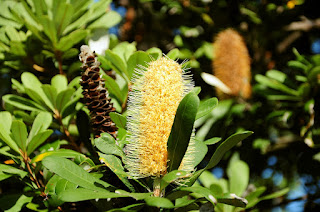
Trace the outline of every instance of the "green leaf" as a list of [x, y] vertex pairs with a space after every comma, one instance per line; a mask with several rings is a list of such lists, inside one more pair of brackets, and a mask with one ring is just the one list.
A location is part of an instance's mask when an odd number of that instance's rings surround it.
[[263, 193], [266, 191], [266, 187], [262, 186], [263, 187], [259, 187], [254, 191], [250, 193], [246, 196], [246, 198], [248, 202], [248, 203], [246, 207], [247, 208], [249, 208], [255, 206], [260, 200], [258, 199], [261, 195]]
[[8, 95], [3, 96], [3, 101], [13, 106], [23, 110], [34, 111], [40, 112], [41, 111], [45, 111], [45, 110], [42, 106], [35, 102], [29, 99], [11, 94], [6, 94]]
[[196, 93], [198, 96], [201, 91], [201, 87], [199, 86], [195, 86], [192, 90], [192, 92]]
[[203, 187], [195, 186], [193, 187], [184, 187], [180, 189], [183, 191], [188, 191], [194, 193], [195, 193], [204, 197], [214, 205], [217, 203], [217, 199], [214, 197], [214, 193], [209, 189]]
[[39, 103], [43, 103], [42, 102], [46, 105], [52, 110], [54, 110], [53, 104], [51, 102], [47, 97], [45, 93], [44, 93], [42, 89], [42, 85], [43, 85], [39, 80], [34, 74], [28, 72], [24, 72], [23, 74], [22, 72], [21, 79], [22, 83], [25, 87], [26, 92], [31, 98]]
[[41, 17], [40, 15], [39, 21], [40, 21], [42, 26], [44, 30], [44, 32], [48, 37], [54, 46], [56, 45], [57, 41], [57, 33], [54, 22], [46, 15], [42, 15]]
[[262, 200], [265, 200], [277, 198], [282, 196], [286, 194], [290, 191], [290, 188], [285, 188], [281, 190], [280, 190], [269, 195], [264, 196], [260, 199]]
[[195, 139], [195, 147], [194, 151], [192, 151], [194, 156], [193, 163], [193, 167], [196, 167], [204, 158], [208, 151], [208, 147], [207, 146], [203, 141]]
[[112, 50], [108, 50], [110, 49], [106, 50], [106, 54], [105, 55], [106, 59], [110, 61], [112, 67], [119, 75], [124, 76], [124, 75], [128, 77], [126, 78], [129, 78], [129, 74], [128, 74], [126, 65], [122, 59], [116, 54], [111, 51]]
[[124, 157], [124, 154], [121, 148], [116, 144], [115, 140], [110, 134], [106, 133], [102, 133], [100, 137], [95, 139], [94, 142], [96, 147], [102, 152], [106, 154], [111, 154], [116, 155], [122, 157]]
[[218, 104], [218, 99], [214, 97], [209, 99], [208, 99], [204, 101], [201, 101], [199, 107], [196, 117], [196, 120], [211, 113], [211, 112]]
[[109, 28], [117, 24], [121, 21], [121, 17], [117, 12], [113, 11], [108, 11], [108, 12], [88, 26], [88, 29], [101, 28]]
[[72, 4], [64, 2], [59, 2], [58, 0], [59, 4], [59, 5], [53, 7], [53, 14], [55, 25], [56, 30], [57, 28], [57, 35], [60, 36], [64, 30], [70, 23], [74, 14], [74, 9]]
[[167, 57], [168, 57], [173, 60], [176, 60], [178, 58], [180, 51], [179, 53], [179, 49], [175, 49], [177, 48], [173, 49], [169, 52], [168, 51]]
[[63, 52], [65, 52], [71, 48], [76, 44], [80, 42], [82, 40], [87, 37], [88, 33], [88, 31], [84, 29], [79, 29], [61, 38], [58, 43], [56, 47], [59, 50]]
[[103, 74], [103, 76], [102, 76], [105, 80], [105, 86], [110, 94], [114, 95], [116, 99], [117, 99], [120, 104], [124, 103], [123, 102], [124, 97], [121, 91], [119, 86], [114, 79], [107, 75], [108, 74]]
[[0, 199], [0, 209], [1, 209], [6, 212], [12, 212], [23, 211], [23, 207], [28, 203], [32, 201], [33, 197], [34, 196], [27, 196], [23, 194], [19, 193], [21, 194], [9, 194], [3, 195]]
[[47, 129], [50, 125], [52, 121], [52, 115], [48, 112], [40, 112], [34, 120], [32, 127], [30, 131], [29, 136], [27, 142], [28, 143], [30, 142], [35, 135]]
[[148, 53], [142, 51], [138, 51], [134, 53], [130, 56], [130, 57], [127, 63], [127, 70], [129, 75], [129, 79], [131, 79], [134, 73], [136, 68], [139, 69], [139, 66], [145, 66], [152, 60]]
[[5, 133], [9, 134], [10, 132], [12, 121], [12, 117], [10, 113], [11, 112], [5, 111], [1, 111], [0, 114], [0, 119], [2, 123], [4, 123], [6, 124], [2, 126], [5, 127], [2, 129], [6, 132]]
[[288, 64], [289, 67], [291, 67], [304, 70], [305, 72], [308, 68], [308, 66], [299, 61], [289, 61]]
[[14, 140], [12, 140], [12, 139], [6, 131], [6, 127], [4, 127], [4, 123], [0, 123], [0, 138], [12, 149], [18, 153], [21, 154], [21, 151], [20, 153], [19, 148]]
[[32, 138], [27, 147], [27, 154], [29, 155], [38, 147], [44, 142], [45, 142], [48, 137], [49, 139], [49, 137], [53, 132], [53, 130], [46, 130], [44, 131], [40, 133], [39, 133]]
[[13, 139], [16, 143], [21, 149], [24, 153], [26, 150], [26, 146], [27, 138], [28, 134], [26, 126], [22, 121], [18, 120], [13, 120], [11, 128], [12, 134], [11, 134]]
[[161, 179], [161, 183], [160, 188], [162, 190], [167, 187], [170, 183], [175, 182], [182, 178], [183, 178], [190, 174], [189, 173], [185, 171], [175, 170], [173, 171], [168, 173]]
[[129, 175], [124, 171], [121, 160], [117, 157], [113, 155], [109, 155], [101, 154], [100, 152], [99, 156], [100, 156], [99, 160], [104, 162], [118, 177], [124, 184], [125, 185], [129, 188], [131, 192], [134, 192], [135, 190], [133, 186], [131, 184], [128, 179]]
[[47, 200], [50, 206], [55, 207], [62, 205], [64, 202], [58, 198], [56, 190], [56, 187], [59, 181], [62, 180], [66, 181], [66, 180], [62, 178], [57, 175], [53, 175], [49, 180], [46, 185], [45, 187], [45, 191], [44, 192], [51, 197]]
[[203, 142], [207, 145], [212, 145], [217, 143], [222, 139], [219, 137], [214, 137], [205, 141]]
[[152, 58], [152, 59], [156, 60], [160, 58], [162, 56], [162, 52], [161, 49], [154, 47], [153, 47], [149, 49], [145, 52], [148, 53]]
[[63, 157], [70, 158], [75, 158], [77, 156], [81, 155], [81, 153], [71, 150], [67, 149], [59, 149], [57, 150], [44, 152], [44, 153], [38, 155], [32, 159], [32, 163], [41, 161], [45, 158], [49, 156]]
[[115, 46], [111, 51], [119, 56], [120, 56], [123, 61], [127, 62], [129, 58], [136, 50], [136, 48], [135, 43], [130, 43], [126, 41], [125, 42], [121, 42]]
[[248, 185], [249, 181], [249, 168], [247, 164], [244, 161], [238, 160], [230, 162], [230, 163], [227, 169], [227, 174], [229, 178], [229, 191], [239, 196], [242, 196], [243, 193], [246, 189]]
[[59, 199], [60, 199], [66, 202], [75, 202], [87, 200], [98, 199], [118, 198], [121, 197], [129, 197], [126, 195], [113, 192], [108, 192], [107, 190], [103, 191], [95, 191], [83, 188], [78, 188], [76, 189], [69, 189], [64, 191], [59, 195]]
[[291, 95], [296, 96], [300, 95], [299, 94], [298, 91], [295, 90], [290, 88], [276, 80], [272, 79], [269, 78], [259, 74], [255, 76], [255, 80], [261, 84], [273, 89], [284, 92]]
[[118, 113], [114, 112], [110, 112], [109, 115], [111, 119], [116, 125], [119, 129], [120, 128], [126, 129], [126, 118], [122, 115]]
[[315, 66], [317, 67], [312, 68], [308, 74], [308, 80], [314, 83], [320, 82], [319, 81], [318, 77], [320, 74], [320, 66]]
[[69, 160], [64, 158], [53, 156], [49, 156], [51, 157], [47, 157], [42, 160], [42, 164], [52, 172], [56, 173], [56, 174], [65, 179], [84, 188], [96, 191], [100, 191], [107, 192], [106, 188], [111, 186], [107, 183], [98, 179], [91, 175], [82, 168], [76, 165], [76, 164]]
[[174, 205], [169, 199], [161, 197], [157, 197], [151, 196], [153, 197], [149, 197], [145, 198], [145, 202], [150, 206], [161, 208], [173, 208], [174, 206]]
[[12, 88], [18, 91], [18, 93], [25, 93], [25, 89], [23, 85], [18, 81], [16, 79], [12, 78], [11, 80], [12, 84]]
[[61, 112], [64, 107], [70, 102], [71, 98], [73, 95], [75, 91], [76, 90], [72, 88], [68, 88], [68, 89], [61, 91], [57, 96], [56, 100], [56, 104], [55, 106], [58, 111]]
[[280, 71], [276, 70], [270, 70], [266, 72], [266, 76], [270, 78], [274, 79], [282, 83], [284, 83], [287, 78], [288, 80], [288, 76], [284, 73]]
[[221, 203], [231, 205], [236, 207], [240, 207], [245, 208], [248, 203], [248, 201], [244, 198], [239, 197], [236, 195], [231, 193], [227, 193], [220, 197], [217, 197], [218, 204], [219, 203]]
[[145, 204], [146, 203], [138, 203], [136, 204], [132, 204], [128, 206], [120, 208], [115, 208], [107, 211], [110, 212], [132, 212], [141, 211], [143, 208]]
[[55, 193], [58, 195], [64, 191], [70, 189], [75, 189], [79, 186], [75, 184], [62, 178], [60, 178], [57, 182], [55, 188]]
[[66, 76], [58, 74], [59, 75], [55, 75], [51, 80], [51, 85], [56, 89], [57, 93], [61, 93], [60, 92], [67, 89], [68, 85], [68, 81], [66, 77]]
[[56, 88], [50, 85], [44, 84], [46, 85], [42, 85], [41, 87], [48, 99], [51, 103], [53, 105], [55, 104], [57, 95], [57, 91]]
[[211, 158], [208, 164], [205, 169], [210, 169], [217, 165], [225, 153], [238, 143], [252, 134], [254, 133], [250, 131], [245, 131], [243, 132], [237, 133], [232, 135], [229, 137], [221, 144], [219, 146], [214, 153]]
[[[9, 176], [9, 177], [13, 175], [19, 175], [20, 178], [24, 178], [27, 174], [27, 172], [14, 167], [9, 165], [1, 164], [0, 165], [0, 175], [1, 173], [8, 174]], [[0, 181], [3, 180], [2, 178]]]
[[193, 129], [193, 127], [200, 100], [194, 92], [190, 92], [183, 98], [178, 107], [175, 117], [174, 121], [168, 141], [168, 167], [167, 171], [170, 172], [179, 168], [179, 167], [187, 149]]

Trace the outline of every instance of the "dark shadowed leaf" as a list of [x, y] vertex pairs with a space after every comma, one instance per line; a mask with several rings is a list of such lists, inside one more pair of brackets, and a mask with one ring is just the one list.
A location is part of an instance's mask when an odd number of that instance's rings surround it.
[[217, 165], [225, 153], [238, 143], [252, 134], [254, 133], [250, 131], [245, 131], [243, 132], [237, 133], [232, 135], [229, 137], [221, 144], [219, 146], [214, 153], [205, 169], [210, 169]]
[[237, 207], [240, 207], [245, 208], [248, 203], [248, 201], [244, 198], [239, 197], [236, 195], [231, 193], [227, 193], [220, 197], [217, 197], [218, 202], [221, 203], [227, 204], [230, 205]]
[[176, 170], [175, 170], [171, 172], [166, 174], [161, 180], [160, 190], [161, 188], [161, 190], [165, 188], [171, 183], [176, 181], [182, 178], [187, 176], [189, 173], [184, 171]]
[[194, 92], [190, 92], [183, 98], [178, 107], [174, 121], [168, 141], [168, 167], [167, 171], [170, 172], [177, 169], [179, 167], [187, 149], [193, 129], [193, 127], [200, 100]]
[[38, 111], [38, 112], [42, 111], [46, 111], [42, 106], [35, 102], [29, 99], [11, 94], [10, 94], [3, 96], [3, 101], [13, 106], [23, 110], [34, 111]]
[[214, 197], [214, 193], [209, 189], [203, 187], [197, 186], [193, 187], [185, 187], [181, 188], [181, 190], [186, 191], [187, 191], [201, 195], [204, 197], [214, 205], [217, 203], [217, 199]]

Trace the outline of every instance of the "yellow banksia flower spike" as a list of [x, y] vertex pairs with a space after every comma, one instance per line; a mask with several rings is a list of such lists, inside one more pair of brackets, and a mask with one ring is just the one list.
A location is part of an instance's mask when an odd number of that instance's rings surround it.
[[213, 67], [214, 75], [230, 88], [231, 92], [227, 95], [217, 88], [217, 93], [218, 97], [222, 99], [227, 98], [231, 96], [241, 97], [247, 99], [251, 97], [251, 83], [250, 85], [251, 78], [250, 57], [246, 46], [240, 34], [236, 31], [232, 29], [226, 29], [218, 34], [215, 39], [214, 46], [214, 54]]
[[[157, 60], [150, 62], [147, 67], [141, 67], [137, 69], [133, 81], [132, 90], [129, 95], [127, 121], [128, 139], [129, 143], [126, 147], [127, 158], [126, 163], [127, 168], [131, 177], [138, 178], [153, 176], [158, 178], [166, 174], [168, 158], [167, 151], [167, 141], [169, 137], [175, 116], [176, 111], [182, 98], [193, 88], [193, 83], [190, 75], [187, 74], [180, 64], [165, 56]], [[188, 171], [193, 168], [188, 167], [188, 157], [184, 157], [182, 169]], [[187, 151], [186, 156], [189, 152], [193, 150], [191, 146]]]

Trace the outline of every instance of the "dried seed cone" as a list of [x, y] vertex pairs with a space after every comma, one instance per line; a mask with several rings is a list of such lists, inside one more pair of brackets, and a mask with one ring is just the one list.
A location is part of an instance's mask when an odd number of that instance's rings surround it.
[[231, 93], [227, 95], [221, 91], [222, 90], [217, 89], [217, 94], [219, 98], [223, 99], [228, 98], [234, 96], [241, 97], [245, 99], [250, 98], [251, 94], [251, 84], [250, 86], [251, 76], [250, 59], [248, 51], [243, 39], [240, 34], [236, 31], [232, 29], [227, 29], [217, 34], [214, 44], [214, 62], [213, 60], [214, 75], [222, 81], [226, 85], [231, 89]]
[[99, 137], [101, 133], [106, 132], [110, 134], [115, 138], [117, 133], [117, 128], [110, 118], [109, 113], [115, 111], [115, 109], [110, 101], [108, 91], [104, 87], [104, 79], [102, 79], [99, 72], [100, 68], [99, 69], [100, 63], [96, 59], [94, 52], [90, 50], [89, 46], [83, 45], [81, 48], [81, 52], [79, 56], [80, 61], [83, 63], [81, 67], [84, 71], [81, 78], [80, 83], [83, 88], [83, 99], [86, 105], [90, 111], [92, 131], [93, 131], [95, 138]]
[[[128, 120], [127, 125], [128, 135], [127, 139], [130, 143], [126, 146], [127, 158], [127, 168], [131, 177], [138, 178], [151, 176], [160, 177], [166, 173], [167, 167], [167, 141], [170, 134], [177, 108], [184, 95], [193, 88], [193, 84], [190, 75], [186, 75], [180, 64], [166, 57], [163, 57], [150, 63], [148, 67], [141, 70], [136, 70], [136, 74], [132, 90], [129, 95], [128, 110]], [[188, 164], [188, 160], [184, 160], [184, 170], [189, 169]]]

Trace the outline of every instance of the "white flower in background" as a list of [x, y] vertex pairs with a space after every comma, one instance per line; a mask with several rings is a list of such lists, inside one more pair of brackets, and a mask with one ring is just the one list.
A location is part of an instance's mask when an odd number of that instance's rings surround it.
[[88, 42], [88, 44], [91, 50], [96, 52], [99, 55], [105, 55], [105, 51], [109, 48], [110, 41], [110, 37], [107, 29], [99, 28], [101, 29], [98, 29], [94, 30], [92, 35]]
[[230, 94], [232, 92], [230, 88], [226, 85], [219, 79], [213, 75], [203, 72], [201, 74], [202, 79], [208, 84], [210, 85], [218, 88], [222, 91], [227, 94]]

